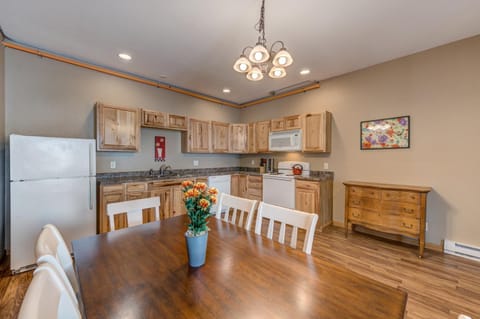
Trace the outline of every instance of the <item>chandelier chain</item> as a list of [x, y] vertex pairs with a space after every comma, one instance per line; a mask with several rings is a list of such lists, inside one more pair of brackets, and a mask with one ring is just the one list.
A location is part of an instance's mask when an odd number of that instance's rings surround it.
[[261, 38], [259, 35], [259, 42], [260, 42], [265, 45], [266, 41], [265, 36], [265, 21], [264, 17], [265, 9], [265, 0], [262, 0], [262, 4], [261, 8], [260, 17], [258, 21], [255, 26], [255, 30], [259, 32], [261, 34]]

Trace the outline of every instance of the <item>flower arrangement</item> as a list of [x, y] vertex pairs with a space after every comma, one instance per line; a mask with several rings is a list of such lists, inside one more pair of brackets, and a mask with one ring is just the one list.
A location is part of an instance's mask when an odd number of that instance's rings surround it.
[[195, 183], [191, 181], [182, 181], [182, 190], [184, 194], [184, 201], [189, 219], [188, 229], [186, 235], [189, 236], [197, 236], [205, 233], [208, 229], [207, 225], [210, 214], [210, 207], [217, 202], [217, 198], [218, 190], [214, 187], [209, 188], [206, 184], [201, 182]]

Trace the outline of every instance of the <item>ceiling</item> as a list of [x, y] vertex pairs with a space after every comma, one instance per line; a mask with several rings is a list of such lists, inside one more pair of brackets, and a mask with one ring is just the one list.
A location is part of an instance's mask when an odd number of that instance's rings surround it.
[[[259, 82], [251, 82], [231, 68], [245, 46], [254, 45], [258, 35], [254, 28], [259, 17], [261, 0], [193, 0], [185, 1], [145, 0], [139, 2], [122, 0], [111, 1], [103, 0], [0, 0], [0, 25], [7, 36], [15, 41], [87, 62], [123, 71], [236, 103], [242, 103], [267, 96], [272, 92], [307, 81], [318, 81], [468, 37], [480, 34], [480, 0], [307, 0], [266, 0], [265, 19], [266, 37], [269, 45], [281, 39], [294, 58], [294, 64], [287, 69], [287, 77], [280, 79], [265, 78]], [[130, 62], [123, 62], [116, 57], [119, 52], [127, 52], [134, 57]], [[304, 76], [298, 74], [302, 68], [310, 68], [311, 74]], [[230, 95], [221, 92], [226, 86], [231, 89]]]

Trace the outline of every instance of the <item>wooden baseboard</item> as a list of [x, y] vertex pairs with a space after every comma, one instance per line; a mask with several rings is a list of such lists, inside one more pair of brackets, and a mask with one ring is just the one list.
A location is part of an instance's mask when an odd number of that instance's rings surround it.
[[[365, 228], [366, 227], [357, 226], [356, 230], [360, 230], [360, 232], [392, 240], [400, 241], [400, 242], [413, 245], [418, 245], [417, 240], [410, 238], [398, 235], [388, 234], [369, 229]], [[425, 244], [425, 248], [431, 250], [443, 253], [445, 251], [443, 250], [444, 244], [444, 240], [442, 240], [440, 244], [438, 244], [427, 242]], [[346, 228], [343, 222], [333, 221], [333, 226], [342, 228]]]

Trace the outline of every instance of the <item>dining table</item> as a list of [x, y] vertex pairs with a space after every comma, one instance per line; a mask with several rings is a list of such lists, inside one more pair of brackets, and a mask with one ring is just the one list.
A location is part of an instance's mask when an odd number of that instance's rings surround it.
[[309, 255], [243, 228], [213, 217], [209, 221], [208, 243], [206, 261], [203, 266], [196, 268], [189, 267], [185, 239], [185, 232], [188, 219], [184, 216], [171, 218], [80, 239], [72, 242], [76, 273], [79, 284], [85, 318], [267, 318], [327, 318], [353, 319], [357, 318], [386, 319], [404, 318], [407, 299], [407, 293], [401, 289], [383, 284], [316, 256]]

